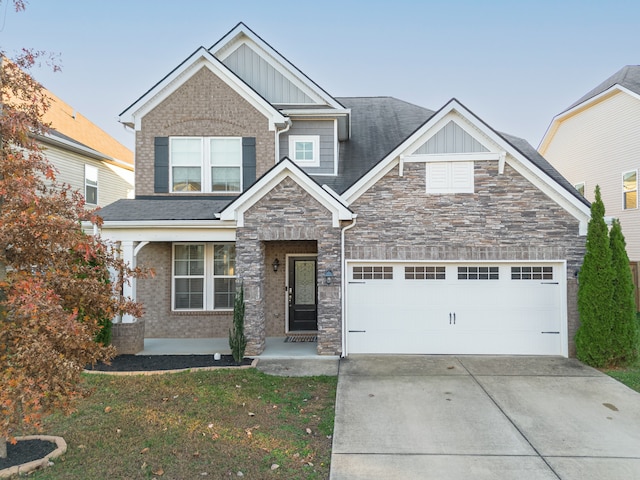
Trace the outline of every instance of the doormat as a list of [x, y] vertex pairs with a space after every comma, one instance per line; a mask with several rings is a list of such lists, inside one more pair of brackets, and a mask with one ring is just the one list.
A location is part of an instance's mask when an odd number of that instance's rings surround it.
[[312, 342], [317, 342], [317, 335], [290, 335], [292, 336], [287, 336], [285, 339], [285, 343], [291, 343]]

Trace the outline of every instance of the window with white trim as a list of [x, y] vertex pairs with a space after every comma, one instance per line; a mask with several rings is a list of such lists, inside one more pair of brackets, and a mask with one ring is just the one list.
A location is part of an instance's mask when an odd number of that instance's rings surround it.
[[171, 137], [169, 150], [171, 183], [171, 192], [234, 193], [242, 192], [242, 138], [238, 137]]
[[584, 197], [585, 195], [585, 182], [582, 182], [575, 184], [574, 187], [578, 192], [578, 193]]
[[405, 280], [442, 280], [446, 279], [446, 266], [405, 266]]
[[437, 194], [470, 193], [474, 193], [474, 162], [458, 161], [454, 162], [430, 162], [426, 163], [426, 193]]
[[317, 135], [291, 135], [289, 138], [289, 157], [297, 164], [301, 166], [320, 166], [320, 137]]
[[233, 308], [235, 293], [235, 243], [188, 243], [184, 244], [176, 243], [173, 247], [173, 309], [177, 311], [196, 311], [229, 310]]
[[85, 203], [92, 205], [98, 205], [98, 168], [94, 166], [90, 165], [85, 165]]
[[637, 193], [638, 189], [637, 176], [637, 170], [627, 172], [623, 173], [622, 177], [623, 199], [623, 209], [633, 209], [637, 208]]

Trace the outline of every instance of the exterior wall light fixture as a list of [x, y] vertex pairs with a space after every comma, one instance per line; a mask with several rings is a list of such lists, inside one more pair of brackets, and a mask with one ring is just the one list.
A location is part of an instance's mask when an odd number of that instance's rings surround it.
[[331, 285], [334, 275], [331, 269], [325, 271], [324, 276], [326, 285]]
[[277, 257], [273, 262], [272, 265], [274, 273], [275, 272], [277, 272], [279, 267], [280, 263]]

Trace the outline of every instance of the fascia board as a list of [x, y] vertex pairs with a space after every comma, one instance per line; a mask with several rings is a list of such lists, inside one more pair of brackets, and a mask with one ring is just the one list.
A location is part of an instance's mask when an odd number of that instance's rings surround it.
[[196, 52], [121, 114], [119, 119], [123, 123], [133, 124], [136, 130], [140, 130], [142, 117], [178, 89], [190, 78], [198, 72], [201, 68], [206, 67], [219, 77], [223, 82], [248, 101], [269, 120], [271, 130], [275, 130], [275, 125], [285, 124], [286, 118], [279, 111], [259, 95], [234, 74], [207, 50], [201, 46]]
[[352, 220], [353, 214], [347, 206], [303, 173], [298, 173], [299, 168], [286, 158], [268, 172], [246, 192], [224, 209], [220, 214], [220, 219], [224, 221], [236, 221], [238, 227], [242, 227], [244, 223], [244, 213], [262, 198], [283, 180], [288, 177], [290, 178], [332, 213], [333, 225], [338, 228], [340, 220]]
[[571, 117], [578, 114], [594, 105], [606, 100], [618, 93], [625, 93], [640, 101], [640, 94], [630, 90], [618, 84], [615, 84], [606, 90], [595, 96], [555, 116], [543, 136], [537, 149], [543, 156], [546, 152], [561, 123]]
[[341, 109], [345, 107], [341, 104], [330, 95], [294, 65], [275, 49], [243, 23], [241, 22], [208, 50], [222, 61], [232, 53], [241, 43], [247, 43], [243, 36], [247, 39], [278, 64], [284, 68], [279, 70], [285, 77], [292, 81], [295, 85], [317, 101], [325, 103], [334, 108]]
[[236, 240], [236, 231], [235, 227], [216, 228], [200, 228], [193, 226], [159, 226], [144, 228], [138, 228], [134, 224], [126, 228], [111, 228], [103, 226], [100, 230], [99, 234], [101, 238], [115, 242], [120, 241], [172, 242], [192, 242], [196, 241], [207, 242], [217, 241], [222, 242], [232, 242]]

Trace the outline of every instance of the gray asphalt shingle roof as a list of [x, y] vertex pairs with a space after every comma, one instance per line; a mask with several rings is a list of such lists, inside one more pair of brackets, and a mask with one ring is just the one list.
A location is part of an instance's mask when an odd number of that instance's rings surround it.
[[565, 111], [569, 110], [582, 103], [602, 93], [615, 85], [620, 85], [635, 93], [640, 94], [640, 65], [627, 65], [615, 73], [571, 105]]
[[[351, 111], [351, 139], [340, 143], [338, 176], [311, 176], [319, 185], [326, 184], [340, 194], [345, 191], [432, 117], [437, 112], [391, 97], [339, 97], [335, 99]], [[221, 212], [234, 198], [213, 198], [161, 197], [145, 199], [120, 200], [103, 208], [99, 213], [105, 221], [217, 220], [215, 214]], [[526, 140], [503, 133], [495, 132], [500, 135], [517, 150], [583, 203], [589, 204], [563, 176], [544, 159]]]
[[216, 215], [234, 199], [232, 198], [222, 200], [214, 197], [210, 199], [204, 198], [186, 198], [159, 197], [151, 199], [121, 199], [100, 209], [97, 214], [107, 221], [154, 221], [171, 220], [175, 221], [194, 220], [217, 220]]

